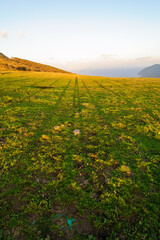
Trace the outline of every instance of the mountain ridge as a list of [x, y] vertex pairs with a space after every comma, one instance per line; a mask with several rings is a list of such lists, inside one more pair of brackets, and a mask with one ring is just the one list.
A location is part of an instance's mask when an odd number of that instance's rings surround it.
[[145, 68], [138, 73], [138, 74], [140, 77], [153, 78], [160, 78], [160, 64], [156, 64], [152, 65], [148, 67]]
[[27, 71], [44, 72], [66, 73], [70, 73], [70, 72], [54, 67], [47, 65], [43, 64], [28, 60], [15, 57], [9, 58], [2, 53], [0, 53], [0, 71]]
[[5, 59], [10, 59], [2, 53], [0, 53], [0, 58]]

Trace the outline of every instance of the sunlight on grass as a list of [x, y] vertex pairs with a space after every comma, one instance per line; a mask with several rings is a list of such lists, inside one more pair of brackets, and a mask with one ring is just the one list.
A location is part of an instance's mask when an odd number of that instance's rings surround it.
[[0, 76], [0, 135], [1, 183], [0, 187], [1, 195], [0, 223], [1, 227], [0, 234], [0, 239], [82, 239], [93, 239], [98, 240], [103, 239], [158, 240], [160, 226], [159, 221], [159, 172], [160, 150], [159, 144], [160, 136], [160, 79], [137, 79], [107, 78], [69, 74], [51, 73], [10, 72]]

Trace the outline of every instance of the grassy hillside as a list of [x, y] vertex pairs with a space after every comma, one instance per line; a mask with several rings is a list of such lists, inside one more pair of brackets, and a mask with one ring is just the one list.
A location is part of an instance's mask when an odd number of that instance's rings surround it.
[[71, 74], [13, 72], [0, 75], [0, 139], [1, 179], [0, 190], [1, 194], [0, 223], [0, 235], [2, 239], [40, 239], [109, 240], [127, 239], [131, 240], [158, 240], [160, 236], [160, 225], [159, 218], [160, 212], [159, 172], [160, 150], [160, 79], [123, 79], [82, 76]]
[[11, 59], [7, 57], [1, 53], [0, 54], [0, 71], [27, 71], [44, 72], [49, 72], [68, 73], [68, 72], [54, 67], [42, 64], [27, 60], [18, 58], [11, 58]]

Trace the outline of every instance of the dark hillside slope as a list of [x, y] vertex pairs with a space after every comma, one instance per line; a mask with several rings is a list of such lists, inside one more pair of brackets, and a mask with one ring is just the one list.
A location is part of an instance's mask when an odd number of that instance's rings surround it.
[[160, 78], [160, 64], [156, 64], [145, 68], [141, 71], [140, 71], [138, 75], [141, 77], [152, 78]]

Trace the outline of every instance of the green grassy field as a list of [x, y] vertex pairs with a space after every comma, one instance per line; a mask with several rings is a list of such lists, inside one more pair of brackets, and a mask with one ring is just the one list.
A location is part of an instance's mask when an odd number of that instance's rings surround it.
[[160, 213], [159, 169], [160, 151], [160, 79], [132, 79], [93, 77], [70, 74], [11, 72], [0, 74], [0, 141], [1, 177], [0, 188], [1, 196], [0, 201], [1, 205], [0, 212], [0, 238], [10, 240], [16, 239], [25, 240], [57, 240], [61, 239], [86, 240], [116, 240], [121, 239], [132, 240], [160, 240], [160, 225], [159, 221]]

